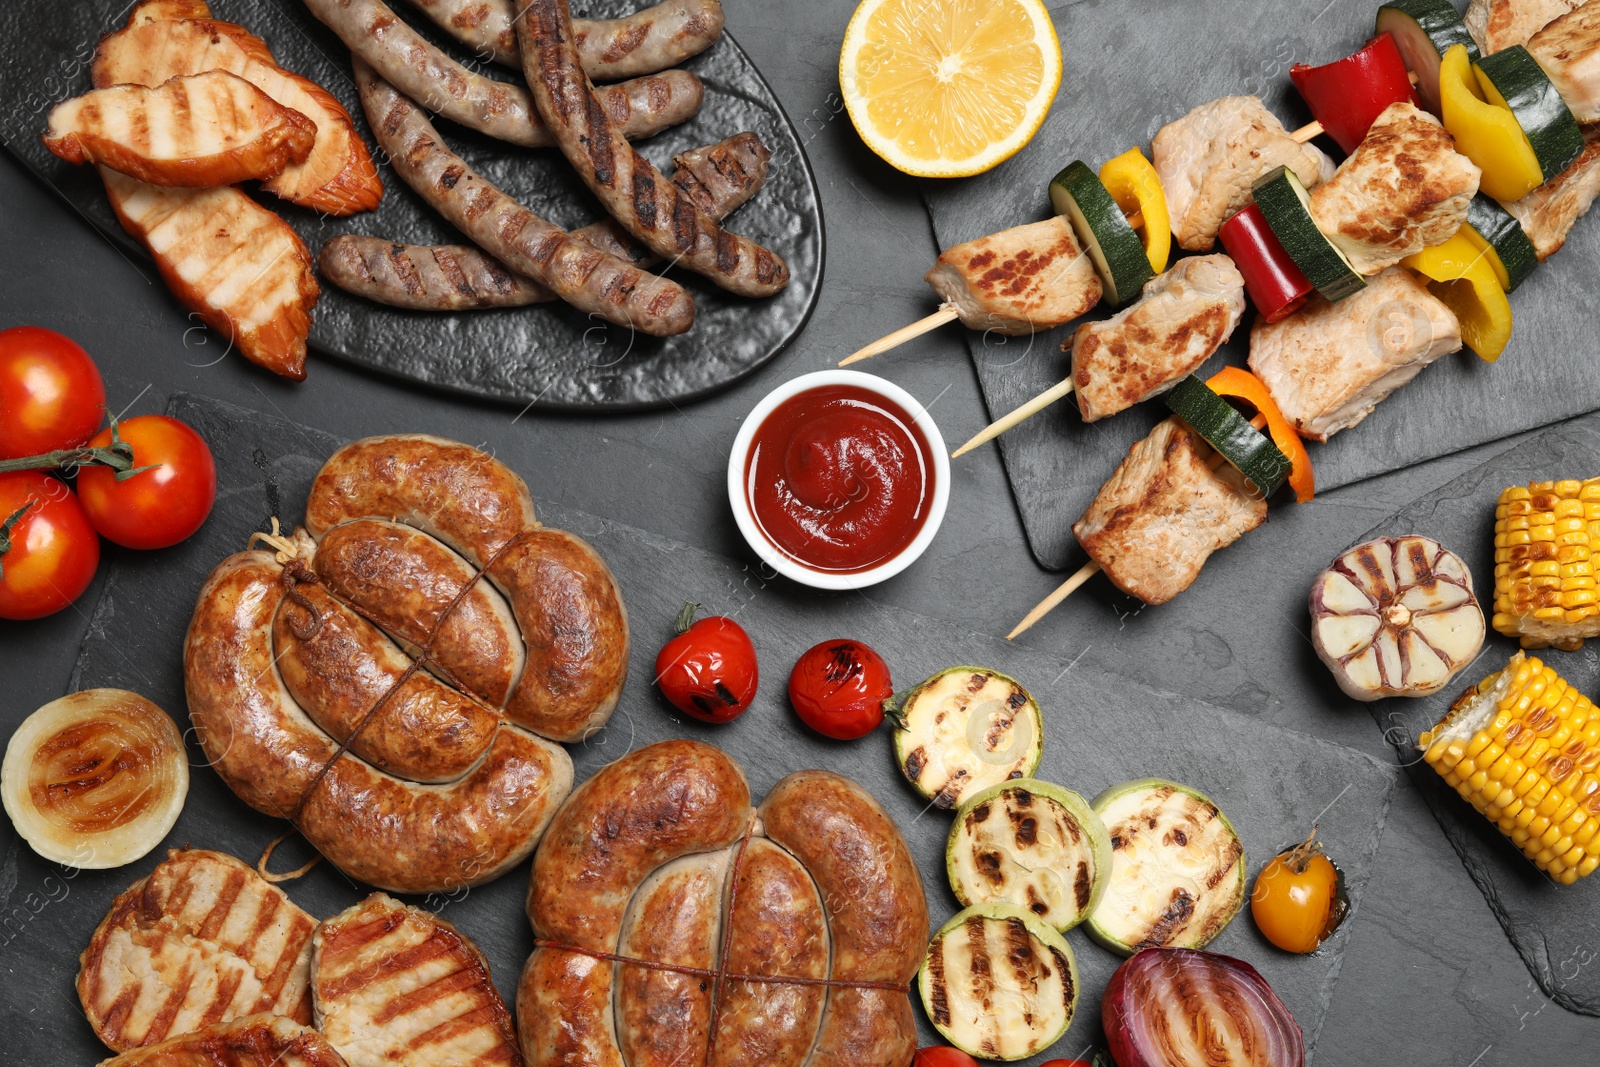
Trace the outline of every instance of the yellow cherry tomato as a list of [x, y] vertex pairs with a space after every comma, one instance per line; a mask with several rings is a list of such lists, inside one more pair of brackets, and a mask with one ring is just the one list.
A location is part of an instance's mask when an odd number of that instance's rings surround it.
[[1345, 909], [1337, 870], [1315, 842], [1315, 830], [1306, 842], [1273, 858], [1258, 874], [1251, 897], [1252, 916], [1259, 930], [1274, 945], [1288, 952], [1309, 953], [1318, 948], [1342, 920]]
[[1169, 260], [1172, 234], [1168, 207], [1162, 186], [1153, 165], [1145, 158], [1140, 148], [1135, 147], [1103, 164], [1099, 172], [1099, 178], [1120, 208], [1130, 216], [1138, 212], [1141, 224], [1136, 227], [1153, 272], [1159, 274], [1165, 271]]

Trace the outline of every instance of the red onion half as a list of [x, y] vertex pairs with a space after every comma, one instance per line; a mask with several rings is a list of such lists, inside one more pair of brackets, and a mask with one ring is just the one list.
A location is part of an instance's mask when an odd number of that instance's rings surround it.
[[1206, 951], [1178, 948], [1149, 948], [1134, 955], [1117, 969], [1102, 998], [1102, 1021], [1117, 1067], [1303, 1067], [1305, 1059], [1303, 1033], [1293, 1016], [1257, 971], [1238, 959]]

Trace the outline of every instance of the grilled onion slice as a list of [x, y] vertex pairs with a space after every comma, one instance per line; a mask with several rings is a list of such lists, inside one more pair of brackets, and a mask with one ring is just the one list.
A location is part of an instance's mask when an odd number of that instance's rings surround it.
[[9, 742], [0, 774], [0, 792], [7, 812], [20, 835], [45, 859], [78, 868], [99, 869], [119, 867], [146, 855], [168, 834], [183, 808], [190, 780], [182, 737], [174, 721], [156, 705], [138, 694], [118, 689], [94, 689], [67, 695], [42, 707], [22, 722]]
[[1031, 776], [1041, 759], [1043, 739], [1042, 714], [1032, 695], [1014, 678], [982, 667], [958, 666], [939, 672], [886, 704], [885, 710], [898, 724], [894, 736], [898, 761], [907, 779], [937, 807], [954, 808], [967, 796], [997, 783]]

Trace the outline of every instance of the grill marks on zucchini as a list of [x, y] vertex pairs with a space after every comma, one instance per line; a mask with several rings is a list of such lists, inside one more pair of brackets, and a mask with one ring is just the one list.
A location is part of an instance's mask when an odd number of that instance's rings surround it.
[[895, 733], [896, 755], [908, 780], [938, 807], [950, 808], [977, 791], [1010, 779], [1028, 777], [1036, 767], [1042, 751], [1042, 716], [1035, 701], [1022, 685], [1004, 674], [977, 667], [964, 666], [945, 669], [898, 697], [887, 709], [899, 724]]

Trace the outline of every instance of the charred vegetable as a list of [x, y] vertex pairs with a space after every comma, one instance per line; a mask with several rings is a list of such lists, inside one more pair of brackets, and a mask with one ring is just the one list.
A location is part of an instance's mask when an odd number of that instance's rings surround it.
[[898, 697], [884, 710], [896, 720], [895, 743], [898, 761], [907, 779], [938, 807], [952, 808], [977, 791], [1008, 780], [1031, 777], [1042, 755], [1042, 716], [1036, 701], [1019, 682], [1001, 673], [979, 667], [961, 666], [942, 670]]
[[947, 869], [953, 891], [964, 906], [1006, 902], [1023, 908], [1062, 932], [1080, 923], [1101, 897], [1111, 865], [1111, 843], [1103, 823], [1080, 794], [1046, 782], [1028, 779], [994, 785], [970, 797], [957, 812], [946, 849]]
[[1304, 954], [1314, 951], [1331, 935], [1345, 917], [1348, 907], [1340, 873], [1316, 841], [1317, 827], [1313, 828], [1307, 839], [1270, 860], [1257, 876], [1251, 898], [1252, 915], [1258, 928], [1271, 943], [1285, 951]]
[[1072, 1023], [1078, 999], [1078, 974], [1072, 950], [1058, 931], [1019, 908], [1004, 903], [971, 907], [953, 917], [934, 935], [918, 977], [923, 1004], [931, 1022], [952, 1045], [986, 1060], [1017, 1060], [1031, 1057], [1056, 1042]]
[[1087, 929], [1097, 941], [1114, 951], [1127, 955], [1151, 947], [1199, 948], [1210, 942], [1234, 918], [1245, 899], [1246, 861], [1242, 844], [1228, 819], [1208, 797], [1188, 787], [1154, 778], [1132, 781], [1106, 790], [1092, 803], [1110, 835], [1113, 859], [1106, 891], [1088, 917]]

